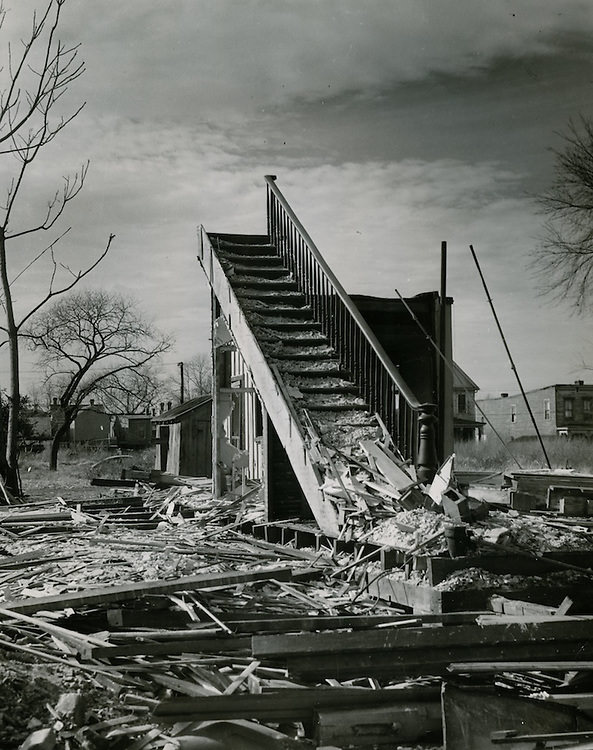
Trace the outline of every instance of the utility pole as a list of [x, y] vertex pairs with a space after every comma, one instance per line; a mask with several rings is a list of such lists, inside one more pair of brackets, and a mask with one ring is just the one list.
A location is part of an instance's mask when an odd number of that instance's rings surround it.
[[[450, 343], [447, 339], [447, 242], [441, 241], [441, 273], [438, 345], [446, 358], [439, 360], [438, 391], [438, 404], [439, 454], [444, 451], [446, 428], [446, 416], [452, 406], [447, 402], [450, 395], [447, 386], [448, 373], [447, 368], [447, 351]], [[445, 460], [446, 455], [439, 455], [439, 464]]]
[[178, 366], [180, 369], [180, 403], [184, 403], [184, 363], [179, 361]]

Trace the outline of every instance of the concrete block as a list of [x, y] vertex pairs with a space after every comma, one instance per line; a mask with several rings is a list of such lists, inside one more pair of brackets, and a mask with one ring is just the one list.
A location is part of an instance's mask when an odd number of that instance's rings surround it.
[[56, 745], [56, 737], [52, 728], [43, 728], [35, 731], [27, 737], [27, 739], [20, 745], [19, 750], [53, 750]]
[[85, 723], [86, 701], [83, 694], [76, 692], [66, 693], [61, 695], [55, 708], [55, 710], [59, 717], [69, 724], [79, 727]]

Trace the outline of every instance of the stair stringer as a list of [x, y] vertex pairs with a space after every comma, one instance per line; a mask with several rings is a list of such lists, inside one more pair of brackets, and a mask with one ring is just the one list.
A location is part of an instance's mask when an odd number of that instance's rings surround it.
[[277, 380], [249, 324], [238, 299], [216, 255], [206, 231], [200, 226], [200, 253], [198, 259], [218, 302], [226, 324], [245, 362], [249, 368], [259, 396], [273, 424], [282, 445], [287, 454], [305, 497], [321, 530], [329, 536], [336, 537], [339, 533], [339, 517], [335, 505], [324, 497], [321, 487], [324, 480], [321, 473], [312, 459], [300, 422], [281, 382]]

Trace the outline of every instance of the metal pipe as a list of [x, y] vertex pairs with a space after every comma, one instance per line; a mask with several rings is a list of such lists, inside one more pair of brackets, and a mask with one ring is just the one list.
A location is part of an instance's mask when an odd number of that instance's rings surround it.
[[518, 384], [528, 412], [537, 436], [549, 470], [552, 468], [543, 440], [525, 392], [520, 378], [496, 312], [483, 274], [476, 254], [472, 245], [470, 245], [470, 250], [477, 269], [495, 321], [505, 348], [511, 367]]

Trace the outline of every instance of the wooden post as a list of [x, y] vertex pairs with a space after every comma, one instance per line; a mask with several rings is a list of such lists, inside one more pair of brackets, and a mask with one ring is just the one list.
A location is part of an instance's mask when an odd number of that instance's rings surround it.
[[215, 344], [214, 335], [214, 327], [216, 319], [220, 313], [220, 309], [213, 291], [211, 294], [211, 336], [212, 358], [212, 393], [213, 397], [212, 406], [211, 426], [212, 446], [212, 471], [213, 493], [214, 497], [218, 497], [222, 496], [221, 478], [219, 474], [219, 433], [220, 389], [221, 385], [220, 378], [220, 374], [221, 366], [219, 353]]
[[419, 429], [419, 433], [418, 456], [416, 465], [418, 478], [422, 483], [427, 483], [431, 482], [435, 475], [438, 467], [438, 461], [436, 449], [436, 429], [437, 419], [434, 413], [436, 408], [434, 404], [424, 404], [418, 417]]

